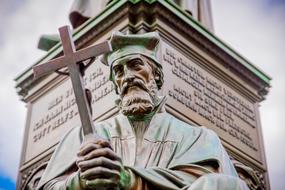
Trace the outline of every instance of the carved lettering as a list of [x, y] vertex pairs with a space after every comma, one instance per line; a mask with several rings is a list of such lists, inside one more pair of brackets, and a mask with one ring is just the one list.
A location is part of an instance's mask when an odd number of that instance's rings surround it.
[[[167, 93], [170, 98], [183, 105], [195, 113], [200, 117], [206, 119], [211, 124], [222, 131], [254, 151], [258, 150], [256, 143], [247, 129], [251, 130], [256, 128], [256, 118], [253, 104], [248, 101], [236, 92], [186, 58], [177, 54], [175, 50], [165, 47], [162, 52], [162, 60], [167, 68], [166, 71], [175, 77], [170, 80], [172, 81], [176, 81], [167, 87]], [[180, 81], [184, 82], [188, 85], [178, 85]]]
[[[49, 149], [59, 142], [63, 135], [72, 128], [75, 127], [80, 126], [80, 121], [76, 103], [70, 79], [65, 80], [60, 82], [39, 97], [31, 101], [29, 109], [30, 116], [29, 117], [29, 128], [27, 140], [27, 146], [24, 159], [26, 163], [40, 154]], [[94, 63], [85, 71], [84, 84], [92, 93], [92, 99], [91, 103], [93, 120], [97, 119], [116, 106], [114, 102], [116, 96], [113, 83], [109, 81], [109, 67], [103, 65], [96, 59]], [[54, 81], [50, 81], [51, 85]]]
[[[33, 143], [37, 143], [44, 138], [53, 131], [60, 127], [68, 121], [72, 119], [78, 114], [76, 103], [72, 87], [68, 88], [60, 94], [53, 98], [48, 104], [48, 110], [42, 118], [38, 118], [37, 122], [32, 126], [33, 136]], [[109, 94], [114, 90], [114, 86], [108, 79], [108, 75], [103, 73], [102, 68], [99, 67], [91, 73], [84, 77], [84, 81], [92, 93], [92, 106], [98, 101]]]

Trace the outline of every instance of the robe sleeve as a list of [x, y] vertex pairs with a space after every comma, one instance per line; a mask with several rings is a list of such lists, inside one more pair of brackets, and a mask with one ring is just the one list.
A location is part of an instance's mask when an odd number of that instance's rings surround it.
[[139, 168], [130, 167], [128, 168], [131, 172], [132, 180], [131, 189], [152, 189], [173, 190], [182, 189], [185, 187], [189, 186], [202, 175], [204, 175], [210, 172], [211, 174], [211, 171], [210, 171], [205, 168], [200, 167], [198, 168], [193, 167], [193, 170], [188, 170], [192, 172], [190, 172], [181, 170], [177, 170], [155, 167], [157, 168], [143, 168], [145, 169]]
[[229, 189], [236, 190], [249, 190], [245, 182], [237, 177], [232, 176], [219, 173], [210, 173], [212, 172], [207, 173], [207, 169], [205, 168], [194, 169], [189, 167], [183, 170], [177, 170], [158, 168], [153, 168], [143, 169], [131, 168], [132, 178], [131, 190], [150, 190], [154, 189], [169, 190], [205, 190], [225, 190]]
[[[125, 166], [131, 176], [131, 189], [158, 189], [171, 190], [192, 188], [193, 185], [199, 182], [198, 187], [201, 187], [201, 183], [206, 183], [210, 180], [216, 180], [217, 184], [221, 184], [226, 188], [226, 184], [224, 184], [224, 180], [208, 178], [200, 181], [202, 177], [210, 175], [216, 172], [219, 173], [218, 175], [224, 174], [238, 181], [237, 175], [219, 139], [215, 133], [202, 127], [196, 139], [191, 138], [183, 138], [177, 148], [167, 167], [157, 167], [141, 168], [129, 166]], [[76, 172], [63, 178], [64, 176], [64, 172], [67, 171], [74, 162], [76, 157], [76, 153], [80, 146], [81, 140], [79, 128], [73, 130], [65, 137], [63, 139], [56, 150], [39, 184], [39, 188], [60, 190], [61, 189], [70, 189], [66, 187], [74, 187], [78, 185]], [[105, 134], [101, 131], [104, 137], [109, 137], [108, 133]], [[186, 137], [187, 137], [187, 133], [185, 132]], [[198, 190], [196, 189], [189, 189], [192, 190]], [[64, 147], [70, 147], [67, 149]]]
[[210, 190], [208, 189], [215, 190], [229, 190], [227, 189], [236, 190], [249, 190], [245, 182], [240, 179], [236, 177], [231, 176], [222, 174], [209, 174], [203, 176], [196, 181], [188, 188], [186, 189], [191, 190]]

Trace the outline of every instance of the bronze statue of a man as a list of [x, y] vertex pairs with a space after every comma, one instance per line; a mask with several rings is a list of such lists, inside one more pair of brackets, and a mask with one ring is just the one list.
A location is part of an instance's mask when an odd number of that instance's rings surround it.
[[209, 189], [220, 190], [233, 189], [231, 190], [248, 189], [244, 182], [238, 178], [235, 170], [217, 135], [212, 131], [203, 127], [194, 127], [181, 121], [164, 111], [164, 104], [167, 98], [158, 96], [158, 90], [163, 86], [163, 76], [162, 67], [156, 57], [159, 42], [159, 38], [155, 32], [137, 35], [124, 35], [120, 33], [114, 33], [110, 39], [114, 51], [103, 56], [103, 63], [110, 65], [110, 78], [113, 82], [119, 95], [119, 100], [117, 104], [120, 110], [119, 114], [107, 120], [95, 125], [96, 135], [102, 137], [99, 141], [95, 139], [82, 143], [82, 129], [78, 127], [71, 129], [62, 140], [55, 151], [39, 183], [38, 189], [158, 189], [173, 190], [177, 189], [204, 190]]

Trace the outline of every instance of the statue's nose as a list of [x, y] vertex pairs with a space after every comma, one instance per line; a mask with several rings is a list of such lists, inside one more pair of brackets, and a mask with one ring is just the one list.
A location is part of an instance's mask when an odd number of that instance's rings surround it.
[[130, 71], [126, 71], [124, 79], [124, 82], [133, 82], [135, 78], [134, 74]]

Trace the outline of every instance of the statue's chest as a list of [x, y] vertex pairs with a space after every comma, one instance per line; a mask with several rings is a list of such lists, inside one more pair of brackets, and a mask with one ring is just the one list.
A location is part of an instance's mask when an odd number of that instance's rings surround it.
[[143, 168], [159, 166], [160, 167], [167, 167], [170, 162], [174, 156], [177, 146], [177, 142], [169, 141], [153, 141], [146, 139], [148, 138], [143, 138], [139, 144], [137, 138], [133, 137], [125, 139], [121, 139], [116, 137], [111, 139], [111, 143], [114, 150], [122, 159], [124, 165], [140, 167], [144, 167]]

